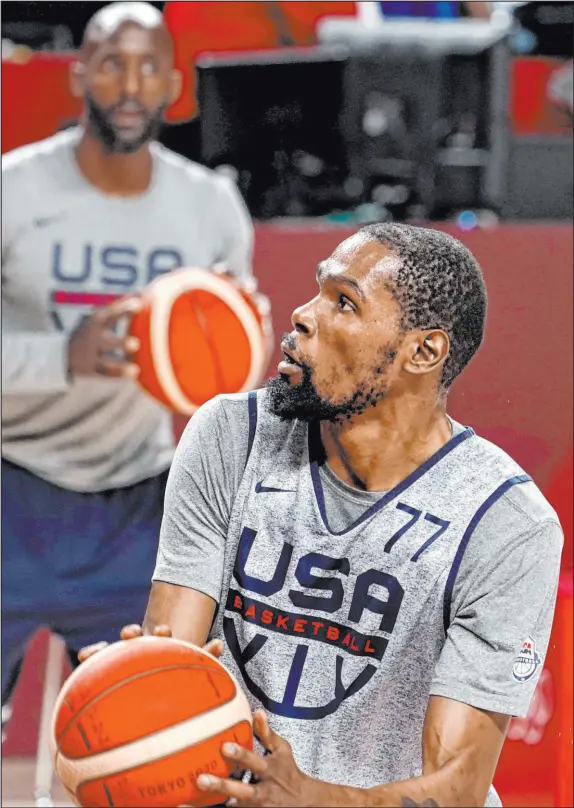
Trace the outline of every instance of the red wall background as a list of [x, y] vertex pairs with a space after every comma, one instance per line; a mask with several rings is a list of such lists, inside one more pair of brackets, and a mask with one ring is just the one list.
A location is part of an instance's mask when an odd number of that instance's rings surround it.
[[53, 135], [64, 123], [78, 118], [81, 110], [81, 102], [71, 96], [69, 88], [69, 69], [73, 55], [41, 54], [35, 55], [23, 64], [16, 64], [2, 59], [2, 88], [1, 99], [2, 121], [2, 153]]

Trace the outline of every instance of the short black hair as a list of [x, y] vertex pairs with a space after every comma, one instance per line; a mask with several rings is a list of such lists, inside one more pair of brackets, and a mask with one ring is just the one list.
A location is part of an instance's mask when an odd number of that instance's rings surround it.
[[451, 343], [449, 355], [444, 365], [441, 380], [441, 389], [446, 390], [469, 362], [483, 342], [486, 315], [487, 299], [483, 275], [479, 264], [467, 247], [450, 235], [433, 229], [402, 224], [370, 224], [359, 231], [368, 238], [389, 246], [400, 260], [396, 275], [390, 287], [401, 309], [403, 330], [439, 328], [447, 333]]

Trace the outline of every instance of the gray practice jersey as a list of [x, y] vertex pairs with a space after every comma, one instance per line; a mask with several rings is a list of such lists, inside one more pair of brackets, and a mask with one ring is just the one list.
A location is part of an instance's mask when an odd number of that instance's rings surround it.
[[74, 155], [81, 131], [75, 128], [8, 154], [2, 161], [2, 456], [61, 487], [81, 491], [93, 491], [129, 485], [167, 469], [174, 450], [170, 414], [131, 381], [100, 378], [67, 378], [67, 343], [71, 331], [97, 306], [104, 305], [123, 295], [138, 292], [157, 276], [182, 266], [208, 268], [221, 263], [241, 278], [251, 275], [252, 226], [238, 191], [228, 179], [175, 155], [158, 144], [152, 144], [153, 172], [150, 188], [140, 196], [127, 198], [107, 195], [90, 185], [79, 171]]
[[[422, 768], [422, 726], [431, 693], [511, 716], [525, 716], [543, 665], [553, 615], [563, 537], [557, 516], [530, 478], [500, 449], [454, 422], [451, 441], [390, 492], [360, 492], [338, 480], [323, 461], [318, 425], [282, 421], [269, 413], [263, 393], [214, 399], [193, 417], [177, 450], [168, 486], [155, 579], [203, 591], [219, 603], [212, 635], [226, 641], [223, 661], [243, 684], [253, 706], [267, 709], [272, 727], [291, 742], [298, 765], [307, 773], [322, 780], [365, 788], [420, 775]], [[486, 805], [501, 804], [491, 789]]]

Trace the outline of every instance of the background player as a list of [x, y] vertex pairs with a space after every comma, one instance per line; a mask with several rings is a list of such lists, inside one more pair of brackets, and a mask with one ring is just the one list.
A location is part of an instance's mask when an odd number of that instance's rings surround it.
[[179, 74], [174, 70], [172, 42], [158, 11], [144, 3], [117, 3], [103, 8], [89, 23], [80, 57], [72, 72], [73, 90], [86, 102], [81, 126], [8, 154], [3, 160], [2, 273], [2, 535], [3, 539], [2, 700], [4, 704], [12, 688], [25, 643], [40, 624], [62, 633], [72, 650], [117, 630], [117, 612], [123, 608], [138, 618], [145, 608], [157, 545], [165, 483], [174, 448], [170, 416], [133, 383], [138, 369], [128, 360], [133, 347], [114, 327], [137, 306], [137, 293], [156, 276], [180, 266], [211, 267], [220, 263], [246, 283], [251, 277], [252, 226], [238, 193], [228, 180], [165, 150], [155, 142], [167, 106], [179, 94]]
[[[557, 517], [533, 482], [507, 454], [446, 415], [448, 388], [478, 350], [483, 338], [487, 299], [480, 267], [465, 246], [444, 233], [402, 225], [373, 225], [344, 242], [318, 270], [318, 296], [292, 314], [294, 331], [284, 339], [285, 360], [265, 393], [216, 398], [201, 409], [187, 427], [170, 473], [157, 565], [143, 631], [166, 624], [175, 636], [202, 645], [209, 635], [226, 642], [222, 660], [242, 682], [254, 708], [263, 706], [271, 718], [257, 717], [258, 734], [270, 757], [228, 747], [224, 753], [257, 776], [256, 784], [200, 777], [204, 789], [227, 793], [242, 805], [405, 805], [433, 800], [440, 805], [501, 805], [491, 785], [510, 717], [526, 715], [544, 660], [553, 616], [563, 537]], [[142, 631], [131, 627], [126, 638]]]

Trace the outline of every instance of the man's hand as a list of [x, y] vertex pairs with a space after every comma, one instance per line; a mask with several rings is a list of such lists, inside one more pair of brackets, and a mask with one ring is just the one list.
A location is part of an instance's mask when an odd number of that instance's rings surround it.
[[[124, 627], [120, 633], [120, 640], [129, 640], [144, 636], [143, 628], [135, 623]], [[99, 642], [81, 649], [78, 654], [79, 661], [83, 662], [109, 645], [107, 642]], [[224, 648], [222, 640], [212, 640], [205, 645], [203, 649], [213, 657], [218, 658], [222, 655]], [[169, 627], [165, 625], [159, 625], [154, 628], [152, 636], [163, 637], [171, 637], [172, 633]]]
[[245, 783], [232, 779], [223, 779], [208, 775], [200, 775], [196, 783], [200, 789], [207, 792], [215, 792], [231, 798], [228, 804], [239, 806], [263, 806], [270, 808], [277, 806], [289, 806], [293, 808], [323, 804], [315, 801], [315, 781], [303, 773], [296, 764], [289, 743], [270, 729], [265, 713], [258, 710], [254, 716], [254, 728], [256, 736], [268, 753], [265, 757], [235, 744], [225, 743], [222, 748], [222, 753], [225, 758], [242, 769], [251, 771], [255, 779], [250, 783]]
[[119, 337], [113, 332], [113, 327], [121, 318], [135, 314], [141, 307], [141, 300], [135, 296], [121, 299], [105, 307], [97, 310], [71, 335], [68, 347], [68, 370], [72, 376], [100, 376], [134, 379], [140, 374], [138, 366], [129, 361], [128, 357], [139, 349], [138, 340], [133, 337]]
[[256, 780], [250, 784], [200, 774], [196, 784], [204, 791], [223, 794], [232, 800], [231, 804], [242, 807], [253, 806], [301, 808], [305, 806], [329, 806], [333, 808], [356, 806], [404, 807], [415, 806], [482, 806], [485, 802], [489, 786], [492, 781], [509, 720], [507, 716], [486, 712], [446, 698], [431, 696], [425, 722], [423, 744], [423, 775], [364, 789], [327, 783], [307, 776], [297, 767], [289, 743], [271, 731], [264, 713], [257, 711], [254, 717], [255, 734], [269, 754], [263, 756], [232, 744], [223, 744], [222, 754], [232, 763], [252, 772]]

